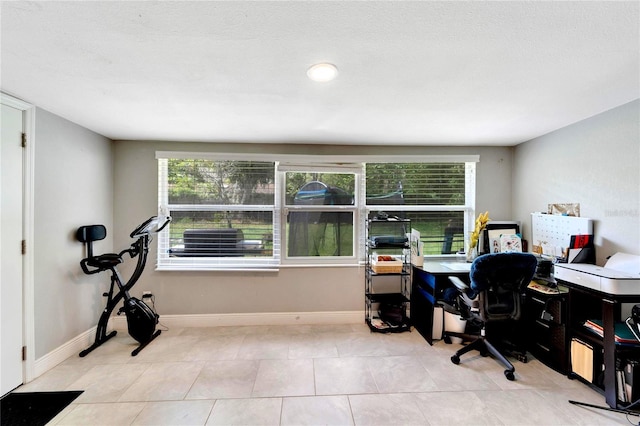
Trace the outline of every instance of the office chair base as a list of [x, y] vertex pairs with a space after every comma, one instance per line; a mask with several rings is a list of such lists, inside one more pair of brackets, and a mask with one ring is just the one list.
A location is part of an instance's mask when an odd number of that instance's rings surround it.
[[451, 358], [452, 363], [456, 365], [460, 364], [460, 356], [473, 350], [478, 350], [482, 356], [487, 356], [490, 354], [507, 368], [504, 370], [504, 374], [507, 379], [511, 381], [515, 381], [515, 368], [511, 362], [503, 355], [483, 336], [472, 336], [462, 333], [448, 333], [446, 337], [454, 336], [473, 341], [457, 351]]

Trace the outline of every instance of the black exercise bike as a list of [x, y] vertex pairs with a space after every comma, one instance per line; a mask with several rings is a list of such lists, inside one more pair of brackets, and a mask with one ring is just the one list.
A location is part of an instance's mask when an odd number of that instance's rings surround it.
[[[112, 312], [121, 299], [125, 299], [123, 305], [118, 311], [118, 315], [125, 313], [129, 334], [140, 344], [130, 355], [135, 356], [160, 334], [162, 330], [155, 330], [160, 317], [142, 300], [130, 296], [129, 291], [141, 276], [146, 264], [149, 247], [153, 234], [158, 233], [168, 225], [172, 218], [168, 217], [161, 220], [156, 215], [141, 223], [129, 236], [137, 240], [128, 248], [118, 253], [110, 253], [93, 256], [93, 242], [104, 239], [106, 235], [106, 229], [104, 225], [97, 225], [83, 226], [78, 229], [76, 235], [77, 239], [87, 245], [87, 257], [81, 260], [80, 264], [83, 271], [87, 274], [93, 274], [107, 271], [111, 271], [111, 282], [109, 292], [103, 294], [107, 299], [106, 306], [101, 315], [97, 327], [95, 341], [90, 347], [79, 353], [82, 358], [117, 334], [115, 330], [107, 334], [107, 325]], [[132, 258], [138, 257], [136, 268], [127, 282], [124, 283], [116, 266], [124, 262], [125, 253]], [[114, 294], [115, 286], [119, 291]]]

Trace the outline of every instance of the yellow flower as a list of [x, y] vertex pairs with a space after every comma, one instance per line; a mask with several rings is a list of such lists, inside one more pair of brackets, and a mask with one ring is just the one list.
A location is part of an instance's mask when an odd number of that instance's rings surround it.
[[470, 249], [474, 248], [477, 246], [479, 238], [481, 233], [486, 227], [487, 223], [491, 220], [488, 215], [488, 210], [485, 213], [479, 214], [475, 221], [475, 227], [473, 231], [470, 236]]

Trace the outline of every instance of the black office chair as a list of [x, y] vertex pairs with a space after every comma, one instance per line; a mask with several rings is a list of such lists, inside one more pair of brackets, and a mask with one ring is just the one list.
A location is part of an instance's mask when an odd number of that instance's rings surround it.
[[537, 258], [531, 253], [497, 253], [483, 255], [475, 259], [471, 266], [470, 273], [470, 284], [468, 285], [457, 277], [448, 277], [455, 286], [457, 291], [457, 312], [463, 318], [480, 327], [480, 336], [465, 333], [445, 332], [445, 341], [450, 342], [450, 337], [455, 336], [471, 342], [458, 351], [451, 357], [451, 361], [456, 365], [460, 363], [460, 356], [473, 350], [479, 350], [482, 356], [491, 354], [507, 368], [504, 373], [508, 380], [514, 380], [515, 366], [489, 342], [485, 335], [487, 323], [518, 320], [521, 313], [521, 301], [524, 290], [533, 278], [537, 264]]

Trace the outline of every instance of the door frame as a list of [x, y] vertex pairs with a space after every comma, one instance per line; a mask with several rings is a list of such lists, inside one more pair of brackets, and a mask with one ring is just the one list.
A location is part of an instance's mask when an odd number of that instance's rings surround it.
[[23, 340], [23, 344], [26, 348], [26, 355], [23, 365], [23, 384], [35, 379], [35, 331], [34, 327], [35, 319], [34, 284], [34, 186], [35, 178], [34, 174], [35, 132], [35, 107], [29, 103], [10, 95], [0, 92], [0, 103], [23, 111], [23, 130], [26, 135], [26, 144], [23, 157], [23, 178], [22, 182], [23, 196], [23, 232], [26, 245], [26, 252], [23, 256]]

